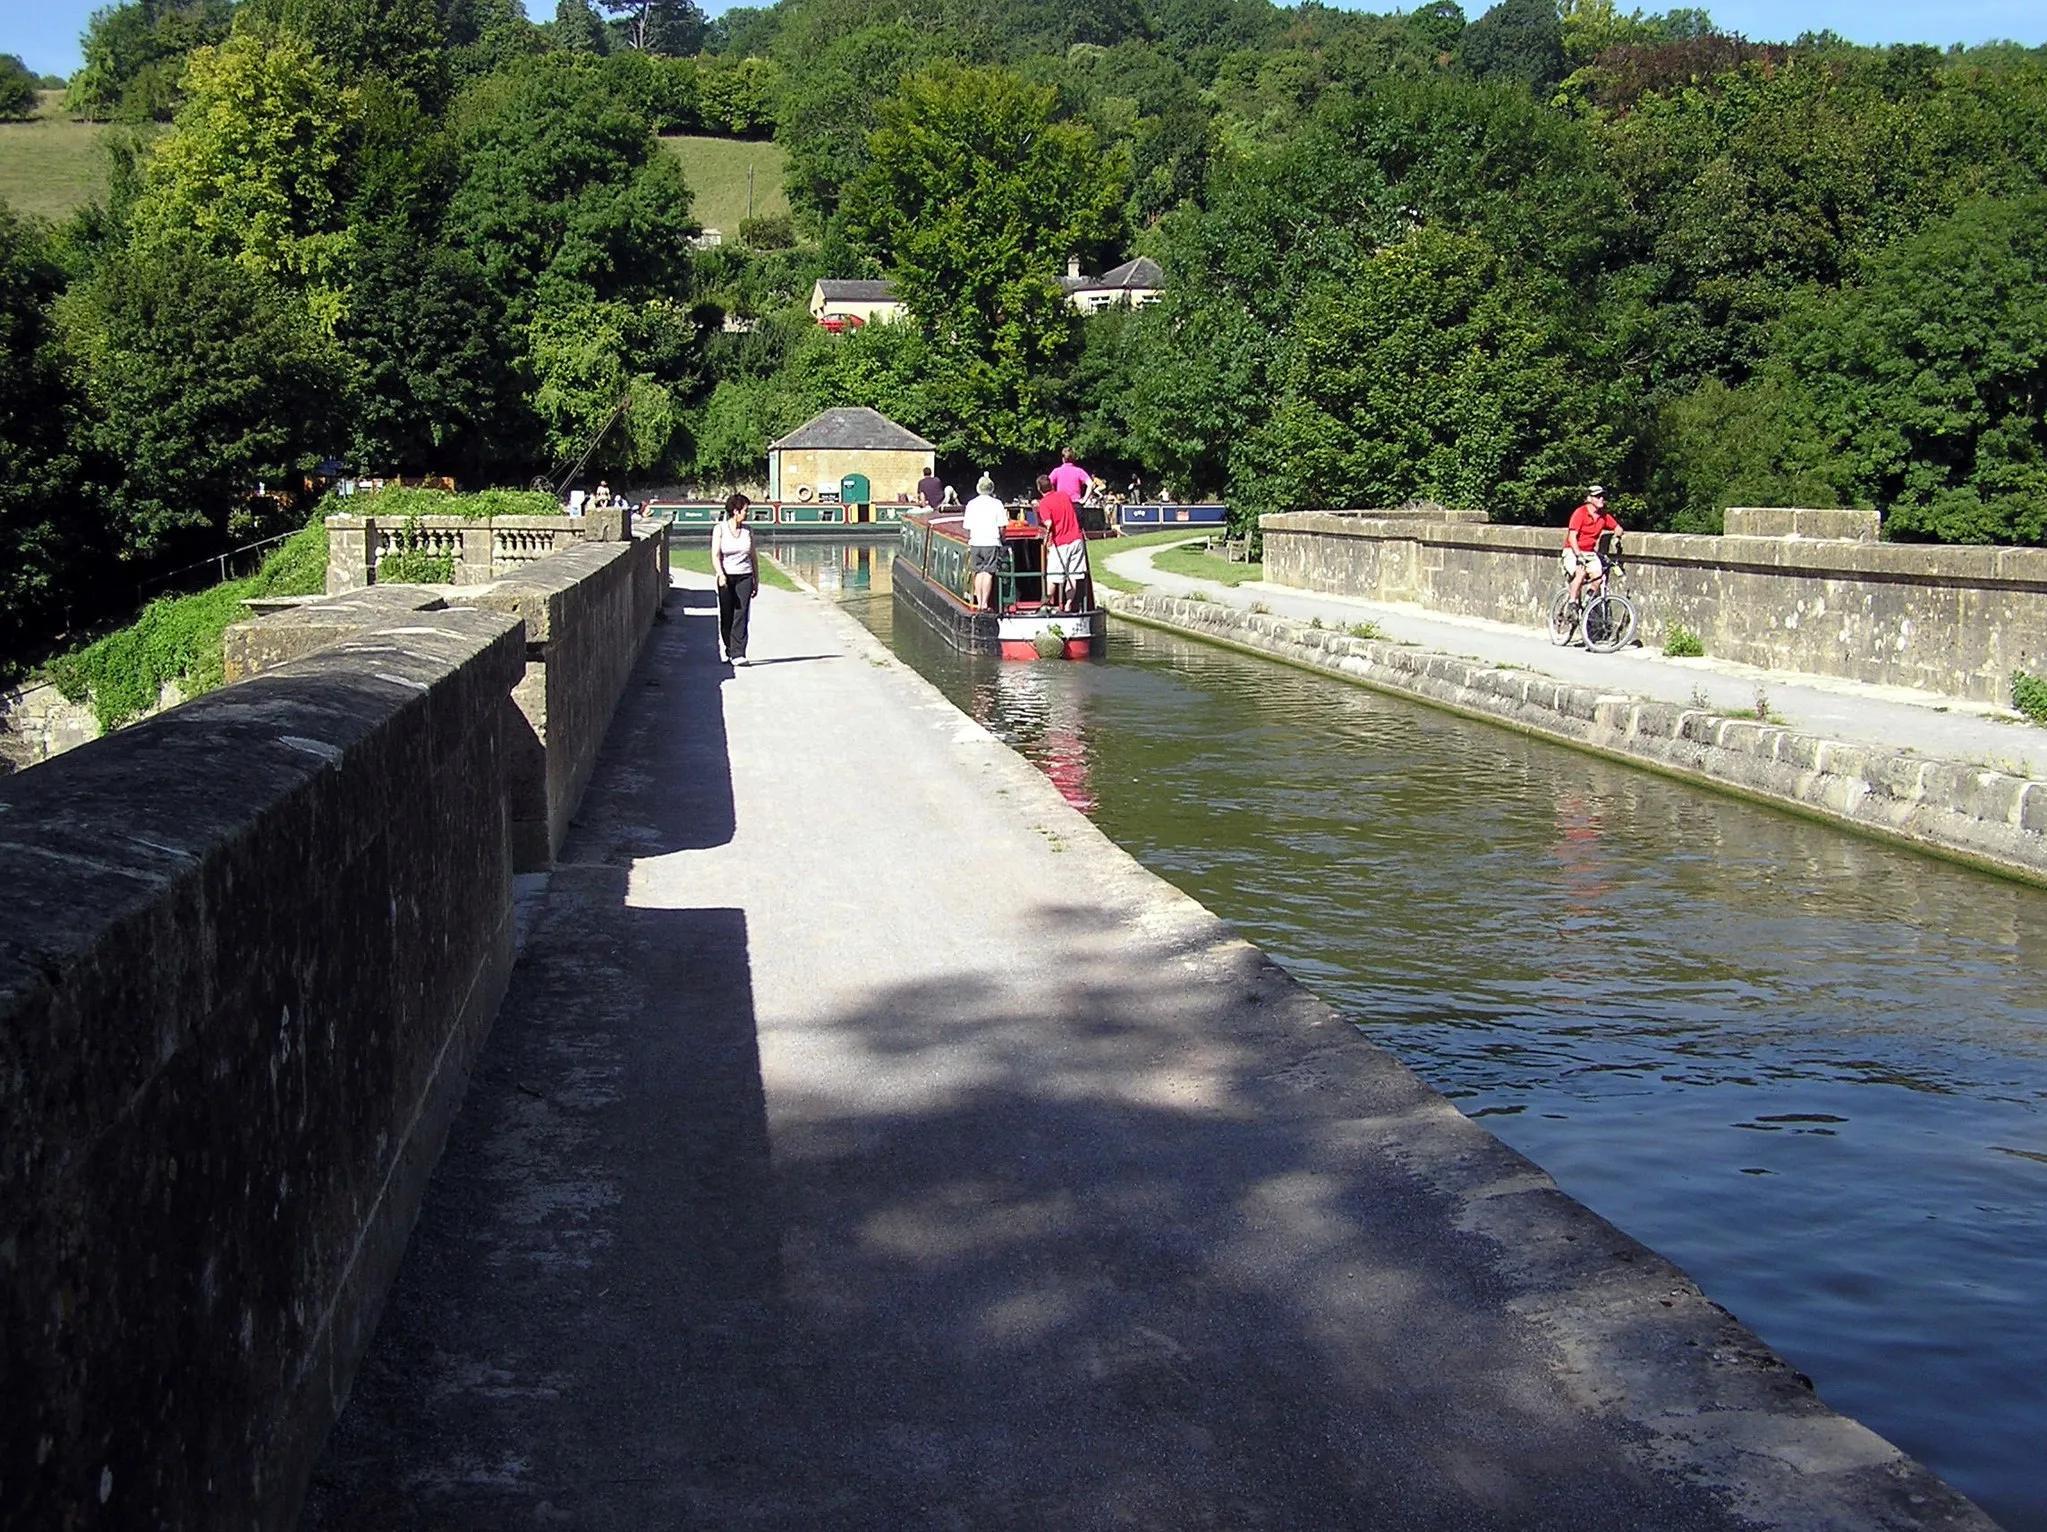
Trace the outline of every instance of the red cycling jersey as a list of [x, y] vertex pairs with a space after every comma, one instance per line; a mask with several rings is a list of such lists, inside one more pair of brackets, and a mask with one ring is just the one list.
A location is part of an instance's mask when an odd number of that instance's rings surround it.
[[1596, 550], [1599, 534], [1606, 532], [1620, 532], [1620, 526], [1616, 519], [1602, 509], [1596, 510], [1587, 502], [1579, 506], [1573, 513], [1568, 524], [1571, 535], [1571, 545], [1580, 552], [1592, 552]]

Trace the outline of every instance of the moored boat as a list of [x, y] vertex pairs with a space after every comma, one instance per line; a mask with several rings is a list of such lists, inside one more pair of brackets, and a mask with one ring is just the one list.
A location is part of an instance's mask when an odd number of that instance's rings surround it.
[[[912, 507], [898, 502], [847, 504], [812, 500], [783, 502], [764, 500], [751, 503], [748, 520], [757, 533], [796, 537], [837, 537], [855, 539], [883, 534], [897, 526]], [[722, 500], [687, 500], [655, 498], [643, 504], [638, 514], [649, 521], [669, 524], [673, 538], [708, 538], [713, 527], [724, 515]]]
[[1139, 533], [1187, 526], [1191, 529], [1222, 529], [1228, 522], [1228, 507], [1220, 502], [1200, 502], [1189, 504], [1174, 502], [1144, 502], [1126, 501], [1116, 506], [1116, 524], [1121, 531]]
[[995, 578], [993, 611], [979, 610], [973, 605], [969, 547], [960, 514], [915, 511], [903, 517], [901, 541], [890, 575], [895, 601], [929, 623], [958, 650], [1013, 659], [1056, 658], [1081, 659], [1104, 652], [1107, 616], [1095, 603], [1091, 571], [1080, 581], [1079, 611], [1064, 611], [1048, 602], [1045, 575], [1048, 548], [1045, 528], [1015, 516], [1004, 530], [1005, 570]]

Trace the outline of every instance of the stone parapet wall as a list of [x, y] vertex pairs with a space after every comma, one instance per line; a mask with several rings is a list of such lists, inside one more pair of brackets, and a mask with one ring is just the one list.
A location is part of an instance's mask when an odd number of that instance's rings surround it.
[[1145, 593], [1109, 596], [1109, 609], [1121, 616], [1262, 653], [1545, 737], [1809, 812], [1861, 830], [1923, 846], [2047, 885], [2047, 784], [1965, 763], [1853, 745], [1776, 725], [1562, 682], [1521, 669], [1510, 669], [1226, 606]]
[[0, 1427], [0, 1526], [231, 1526], [288, 1532], [321, 1441], [342, 1406], [513, 958], [512, 875], [548, 863], [588, 778], [617, 701], [669, 585], [666, 531], [581, 543], [457, 605], [431, 589], [389, 586], [295, 607], [230, 629], [224, 650], [239, 682], [0, 782], [0, 883], [12, 899], [0, 977], [0, 1359], [9, 1405]]
[[19, 1527], [156, 1526], [289, 1529], [313, 1461], [373, 1328], [474, 1054], [504, 989], [513, 953], [511, 827], [502, 782], [511, 693], [526, 665], [521, 621], [498, 611], [440, 611], [346, 640], [114, 734], [0, 784], [0, 885], [9, 891], [8, 941], [0, 945], [0, 1308], [0, 1366], [8, 1385], [0, 1436], [0, 1524]]
[[[2008, 700], [2011, 671], [2047, 669], [2047, 550], [2003, 547], [1910, 545], [1792, 537], [1724, 537], [1637, 533], [1627, 540], [1627, 590], [1642, 609], [1647, 640], [1658, 643], [1674, 624], [1700, 635], [1707, 653], [1738, 662], [1992, 701]], [[1293, 513], [1263, 518], [1265, 577], [1274, 583], [1540, 628], [1552, 595], [1561, 585], [1561, 529], [1384, 518], [1353, 514]]]
[[476, 606], [520, 617], [525, 626], [528, 664], [513, 697], [527, 726], [514, 742], [509, 761], [515, 859], [520, 872], [549, 867], [590, 776], [618, 699], [668, 589], [667, 530], [659, 527], [627, 541], [590, 542], [538, 562], [470, 599]]

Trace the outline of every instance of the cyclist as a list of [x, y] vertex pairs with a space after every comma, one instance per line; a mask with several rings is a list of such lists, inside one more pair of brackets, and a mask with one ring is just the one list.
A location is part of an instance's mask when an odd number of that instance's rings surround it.
[[1589, 582], [1595, 584], [1605, 575], [1600, 549], [1613, 546], [1610, 542], [1602, 545], [1602, 536], [1610, 535], [1617, 538], [1621, 532], [1620, 523], [1606, 511], [1606, 497], [1602, 486], [1595, 484], [1588, 489], [1585, 501], [1572, 514], [1564, 532], [1563, 564], [1569, 578], [1568, 603], [1574, 607], [1579, 603], [1584, 586]]

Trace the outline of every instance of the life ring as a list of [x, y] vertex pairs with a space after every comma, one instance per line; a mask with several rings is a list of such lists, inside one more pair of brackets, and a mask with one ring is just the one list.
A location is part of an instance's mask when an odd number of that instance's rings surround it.
[[809, 503], [815, 498], [815, 491], [812, 486], [805, 484], [798, 487], [797, 492], [797, 498], [800, 502]]

